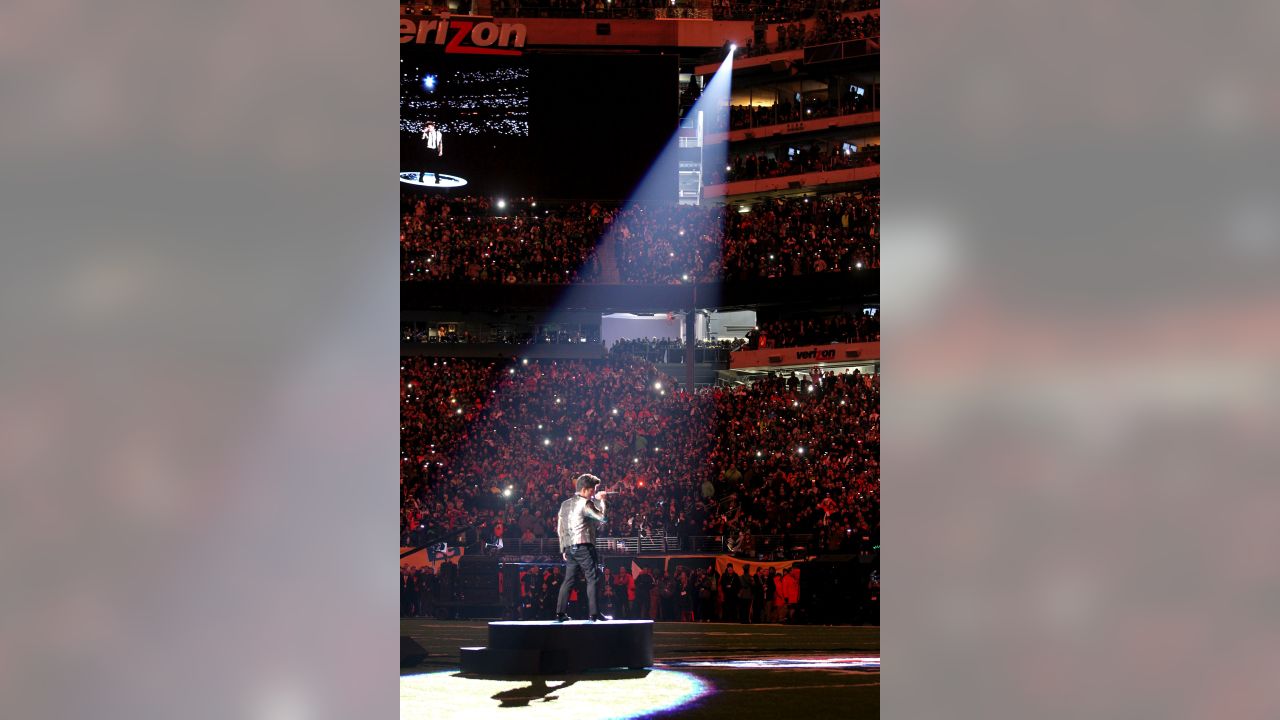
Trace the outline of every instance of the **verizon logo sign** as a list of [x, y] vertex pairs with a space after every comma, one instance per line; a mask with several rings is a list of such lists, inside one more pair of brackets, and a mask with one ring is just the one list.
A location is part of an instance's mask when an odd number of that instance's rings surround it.
[[524, 24], [497, 23], [472, 19], [452, 18], [435, 20], [406, 18], [402, 17], [400, 21], [400, 43], [432, 44], [444, 46], [445, 53], [487, 55], [520, 55], [526, 42], [527, 28]]

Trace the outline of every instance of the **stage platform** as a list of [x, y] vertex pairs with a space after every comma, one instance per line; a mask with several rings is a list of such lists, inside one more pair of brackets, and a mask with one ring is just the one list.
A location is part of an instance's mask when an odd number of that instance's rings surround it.
[[491, 675], [461, 671], [460, 647], [486, 646], [492, 630], [487, 622], [402, 618], [400, 632], [421, 643], [430, 653], [419, 665], [401, 669], [401, 720], [468, 720], [509, 715], [527, 720], [550, 719], [597, 720], [664, 716], [733, 720], [776, 720], [780, 717], [872, 719], [879, 718], [880, 634], [878, 627], [797, 625], [657, 622], [652, 625], [653, 663], [640, 671], [623, 668], [560, 674]]
[[595, 670], [624, 668], [638, 671], [653, 664], [653, 620], [622, 620], [596, 621], [572, 620], [564, 622], [544, 621], [500, 621], [488, 623], [488, 645], [484, 647], [460, 647], [460, 659], [463, 672], [487, 675], [555, 675]]

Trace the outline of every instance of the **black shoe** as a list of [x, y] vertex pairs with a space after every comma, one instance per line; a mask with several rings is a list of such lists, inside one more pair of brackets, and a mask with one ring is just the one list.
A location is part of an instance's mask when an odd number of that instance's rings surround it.
[[555, 618], [555, 622], [562, 622], [569, 621], [572, 619], [568, 614], [564, 613], [558, 613]]
[[587, 619], [590, 621], [607, 621], [611, 619], [606, 616], [598, 613], [597, 614], [591, 615]]

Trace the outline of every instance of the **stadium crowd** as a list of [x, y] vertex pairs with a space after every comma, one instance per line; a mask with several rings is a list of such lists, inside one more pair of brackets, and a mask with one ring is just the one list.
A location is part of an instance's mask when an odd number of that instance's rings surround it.
[[[619, 340], [609, 347], [609, 353], [614, 356], [628, 356], [656, 363], [681, 363], [686, 349], [684, 341], [680, 339], [668, 338], [644, 338], [642, 339], [625, 339]], [[713, 353], [729, 353], [741, 346], [746, 340], [698, 340], [695, 347], [705, 355], [709, 350]]]
[[623, 355], [600, 361], [534, 361], [509, 365], [490, 361], [402, 358], [402, 542], [410, 546], [471, 526], [484, 538], [555, 538], [555, 514], [560, 502], [572, 492], [571, 480], [578, 472], [591, 471], [620, 494], [608, 499], [609, 521], [601, 534], [620, 537], [714, 535], [734, 538], [730, 547], [750, 558], [762, 554], [750, 547], [754, 535], [812, 534], [827, 549], [844, 548], [878, 533], [879, 481], [878, 377], [813, 371], [803, 378], [776, 376], [743, 386], [685, 393], [651, 364]]
[[742, 106], [731, 106], [729, 120], [731, 129], [735, 130], [804, 121], [837, 116], [869, 112], [879, 108], [873, 101], [873, 93], [865, 90], [862, 94], [850, 93], [839, 97], [815, 98], [806, 98], [801, 101], [790, 99], [780, 99], [771, 105]]
[[[642, 566], [634, 574], [627, 561], [613, 566], [606, 563], [597, 591], [601, 612], [611, 617], [676, 622], [782, 623], [794, 620], [799, 599], [799, 573], [785, 567], [780, 573], [775, 567], [754, 567], [748, 563], [727, 566], [722, 574], [714, 566], [689, 568], [681, 563], [668, 571]], [[401, 615], [405, 617], [447, 615], [458, 584], [456, 564], [442, 562], [438, 574], [432, 566], [401, 568]], [[519, 569], [509, 596], [514, 599], [513, 619], [528, 620], [551, 619], [554, 615], [557, 596], [563, 577], [563, 565], [529, 563]], [[587, 612], [580, 582], [570, 600], [569, 612], [578, 618]]]
[[877, 165], [880, 161], [878, 145], [862, 145], [855, 151], [851, 145], [841, 143], [813, 143], [803, 146], [781, 146], [758, 152], [735, 153], [722, 174], [717, 167], [708, 172], [708, 184], [760, 179]]
[[748, 333], [743, 349], [750, 350], [833, 343], [871, 342], [879, 340], [879, 315], [843, 312], [817, 315], [811, 317], [779, 319], [760, 321], [757, 327]]
[[[774, 567], [756, 573], [750, 565], [742, 566], [742, 573], [731, 565], [721, 574], [714, 566], [691, 568], [680, 564], [669, 570], [640, 566], [637, 573], [622, 563], [616, 569], [606, 565], [599, 587], [600, 610], [612, 617], [663, 621], [704, 622], [783, 622], [793, 618], [799, 595], [798, 574], [787, 569], [780, 573]], [[526, 620], [550, 618], [563, 574], [559, 565], [545, 569], [535, 566], [522, 571], [519, 576], [520, 589], [518, 605], [518, 618]], [[577, 609], [571, 604], [570, 609], [581, 614], [586, 608]], [[572, 602], [586, 604], [580, 597]]]
[[596, 242], [602, 232], [607, 213], [596, 203], [579, 203], [538, 215], [527, 211], [506, 216], [495, 215], [488, 197], [448, 198], [401, 191], [401, 216], [402, 280], [463, 280], [476, 282], [529, 283], [591, 282], [599, 278], [599, 259], [595, 251]]
[[879, 267], [879, 195], [840, 194], [814, 199], [774, 199], [756, 204], [750, 213], [730, 213], [726, 234], [736, 240], [727, 244], [724, 260], [730, 278], [776, 277], [827, 272], [846, 272]]
[[455, 324], [440, 324], [421, 322], [401, 322], [401, 340], [407, 343], [436, 344], [455, 344], [488, 343], [519, 345], [545, 344], [576, 345], [601, 342], [599, 325], [574, 329], [542, 327], [519, 330], [501, 327], [495, 328], [489, 327], [472, 329], [467, 327], [459, 327]]
[[[878, 266], [878, 194], [836, 194], [816, 198], [760, 201], [749, 213], [725, 213], [715, 206], [631, 206], [621, 210], [594, 203], [578, 203], [553, 209], [524, 207], [504, 215], [495, 214], [487, 198], [424, 197], [408, 191], [402, 196], [401, 257], [403, 280], [538, 283], [598, 282], [610, 276], [624, 283], [674, 284], [691, 281], [742, 280], [849, 271]], [[614, 240], [611, 257], [615, 267], [606, 267], [596, 243], [608, 231]]]
[[775, 26], [773, 43], [767, 42], [767, 34], [750, 39], [743, 50], [745, 57], [751, 57], [795, 50], [810, 46], [879, 36], [879, 13], [868, 13], [858, 16], [824, 8], [816, 11], [811, 21], [782, 23]]

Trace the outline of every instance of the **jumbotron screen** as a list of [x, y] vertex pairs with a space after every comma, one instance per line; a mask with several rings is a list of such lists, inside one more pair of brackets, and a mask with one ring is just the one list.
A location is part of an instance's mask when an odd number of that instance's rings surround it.
[[[422, 186], [427, 191], [518, 197], [625, 199], [657, 160], [678, 124], [678, 61], [674, 55], [601, 55], [533, 53], [507, 57], [447, 54], [430, 45], [401, 45], [401, 181]], [[674, 166], [656, 177], [669, 177], [671, 197], [675, 196], [676, 174]]]

